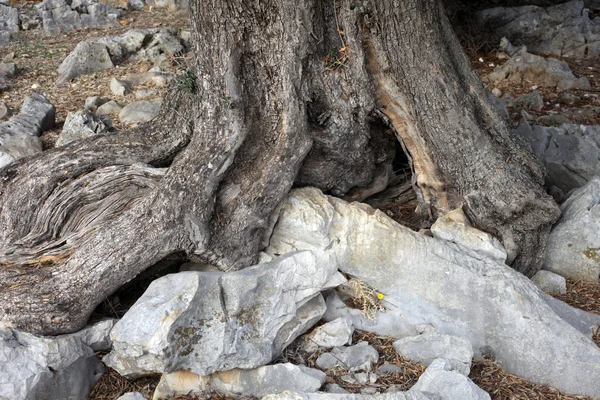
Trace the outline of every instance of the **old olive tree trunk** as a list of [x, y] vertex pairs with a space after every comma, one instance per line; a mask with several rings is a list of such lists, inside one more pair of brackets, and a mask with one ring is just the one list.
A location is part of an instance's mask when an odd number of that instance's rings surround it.
[[81, 329], [98, 303], [150, 265], [178, 251], [192, 260], [210, 263], [224, 270], [243, 268], [254, 263], [268, 231], [270, 214], [293, 185], [314, 185], [337, 196], [373, 189], [388, 177], [399, 140], [410, 160], [421, 212], [432, 217], [461, 206], [476, 226], [499, 237], [510, 252], [513, 267], [529, 275], [539, 268], [549, 228], [557, 216], [557, 207], [542, 189], [543, 169], [512, 139], [508, 127], [496, 111], [453, 34], [439, 0], [262, 0], [258, 1], [196, 0], [191, 1], [192, 28], [195, 45], [195, 77], [188, 72], [184, 89], [173, 90], [159, 118], [134, 130], [77, 142], [13, 163], [0, 171], [0, 320], [30, 332], [57, 334]]

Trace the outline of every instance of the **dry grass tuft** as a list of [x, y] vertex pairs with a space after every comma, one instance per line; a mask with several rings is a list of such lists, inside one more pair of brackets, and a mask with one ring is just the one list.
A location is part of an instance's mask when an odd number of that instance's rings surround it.
[[[600, 314], [600, 283], [589, 282], [585, 281], [573, 281], [567, 280], [567, 292], [564, 294], [559, 294], [549, 293], [554, 297], [574, 307], [593, 313]], [[600, 325], [591, 337], [599, 348], [600, 346]]]
[[364, 317], [373, 321], [375, 321], [377, 312], [385, 312], [386, 308], [381, 301], [384, 297], [383, 294], [379, 293], [367, 285], [363, 280], [356, 278], [351, 278], [346, 284], [352, 291], [351, 297], [348, 305], [353, 308], [359, 309]]
[[114, 400], [128, 392], [139, 392], [147, 398], [151, 399], [155, 389], [160, 379], [160, 376], [149, 377], [131, 381], [121, 375], [116, 371], [108, 367], [106, 372], [96, 384], [88, 397], [88, 400]]
[[555, 297], [574, 307], [593, 313], [600, 314], [600, 283], [581, 281], [573, 281], [567, 280], [567, 291], [564, 295], [556, 294], [550, 294]]

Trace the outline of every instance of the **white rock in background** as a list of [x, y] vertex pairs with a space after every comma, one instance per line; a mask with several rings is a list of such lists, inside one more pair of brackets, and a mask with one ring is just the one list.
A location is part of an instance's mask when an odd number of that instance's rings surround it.
[[5, 166], [20, 158], [38, 153], [42, 151], [41, 139], [39, 137], [43, 131], [52, 127], [55, 122], [55, 108], [43, 95], [36, 93], [32, 93], [22, 104], [19, 114], [15, 115], [5, 122], [0, 124], [0, 168]]
[[466, 376], [469, 376], [473, 354], [472, 344], [465, 338], [450, 335], [442, 334], [438, 332], [431, 332], [422, 335], [404, 338], [394, 342], [393, 346], [396, 352], [415, 362], [428, 366], [436, 359], [442, 358], [448, 362], [452, 367], [452, 369]]
[[[583, 1], [577, 0], [543, 8], [532, 5], [527, 5], [519, 7], [496, 7], [480, 11], [475, 14], [475, 20], [479, 26], [485, 29], [486, 34], [497, 40], [504, 36], [514, 42], [525, 45], [535, 53], [548, 53], [564, 57], [583, 58], [592, 58], [600, 54], [600, 44], [598, 43], [600, 35], [600, 26], [597, 19], [591, 19], [584, 7], [590, 5], [590, 0]], [[530, 1], [530, 2], [520, 4], [543, 3]], [[556, 2], [544, 2], [551, 5]]]
[[338, 318], [336, 319], [314, 329], [314, 331], [306, 335], [304, 350], [308, 352], [313, 352], [321, 348], [329, 348], [351, 344], [354, 328], [351, 321], [346, 318]]
[[583, 280], [593, 282], [598, 282], [600, 274], [600, 177], [594, 177], [584, 186], [574, 192], [561, 206], [561, 218], [554, 226], [549, 236], [546, 253], [544, 268], [572, 280]]
[[126, 377], [135, 377], [160, 372], [170, 372], [183, 369], [202, 375], [237, 368], [249, 369], [264, 365], [279, 355], [282, 350], [319, 320], [325, 311], [325, 305], [320, 291], [340, 285], [346, 280], [338, 273], [335, 259], [321, 252], [297, 252], [268, 263], [229, 273], [187, 272], [169, 275], [155, 280], [143, 295], [117, 324], [111, 333], [114, 349], [103, 361]]
[[0, 120], [4, 120], [9, 118], [11, 115], [11, 111], [9, 107], [4, 102], [0, 101]]
[[58, 69], [58, 76], [56, 84], [60, 86], [67, 83], [78, 76], [100, 71], [115, 67], [108, 52], [106, 45], [99, 43], [88, 41], [84, 41], [77, 44], [75, 48], [62, 62]]
[[0, 31], [8, 32], [14, 32], [19, 31], [19, 25], [18, 8], [12, 7], [8, 4], [0, 4]]
[[523, 377], [535, 383], [547, 384], [568, 393], [600, 396], [600, 350], [589, 337], [583, 334], [553, 311], [546, 301], [543, 293], [525, 276], [492, 259], [478, 259], [467, 254], [456, 244], [427, 237], [400, 225], [382, 213], [362, 204], [349, 204], [339, 199], [326, 196], [316, 189], [305, 188], [292, 191], [279, 210], [279, 217], [266, 252], [271, 255], [282, 254], [292, 250], [325, 250], [335, 254], [342, 272], [358, 278], [377, 291], [384, 294], [388, 307], [387, 313], [403, 319], [414, 326], [432, 326], [441, 332], [466, 338], [471, 342], [476, 356], [481, 356], [482, 350], [494, 354], [499, 365], [509, 372]]
[[117, 102], [113, 100], [110, 100], [97, 108], [96, 113], [97, 116], [114, 115], [118, 115], [121, 111], [123, 108], [123, 106]]
[[431, 227], [431, 232], [435, 238], [458, 244], [461, 250], [475, 258], [488, 259], [492, 259], [502, 263], [506, 261], [508, 254], [498, 239], [471, 226], [470, 222], [462, 210], [456, 209], [438, 219]]
[[446, 360], [436, 358], [426, 370], [415, 385], [409, 390], [422, 392], [430, 394], [438, 395], [443, 399], [478, 400], [490, 400], [490, 395], [480, 388], [464, 375], [452, 369], [451, 363]]
[[[111, 126], [106, 124], [105, 121], [97, 117], [89, 111], [78, 111], [76, 112], [69, 112], [66, 118], [61, 132], [56, 142], [56, 147], [62, 146], [73, 141], [87, 138], [108, 132]], [[107, 122], [111, 121], [106, 117], [108, 120]]]
[[527, 141], [534, 153], [545, 166], [547, 171], [546, 184], [556, 186], [565, 194], [584, 185], [595, 176], [600, 174], [600, 161], [598, 157], [600, 150], [600, 125], [563, 124], [559, 126], [530, 125], [523, 121], [513, 132]]
[[86, 398], [92, 387], [104, 372], [104, 366], [96, 356], [94, 351], [108, 350], [110, 346], [109, 332], [115, 324], [115, 320], [106, 320], [87, 327], [78, 332], [54, 337], [42, 337], [12, 329], [0, 327], [0, 399], [20, 400], [41, 399], [60, 399], [67, 398], [81, 399]]
[[574, 89], [590, 89], [590, 81], [585, 77], [577, 78], [573, 73], [566, 62], [553, 58], [546, 58], [521, 50], [502, 65], [497, 67], [485, 78], [496, 84], [519, 83], [525, 80], [540, 85], [555, 88], [560, 91]]
[[145, 5], [145, 4], [144, 0], [127, 0], [128, 5], [133, 9], [136, 10], [140, 10], [144, 9]]
[[103, 98], [97, 97], [99, 96], [95, 96], [91, 97], [88, 97], [85, 102], [84, 109], [89, 111], [94, 112], [101, 106], [109, 101], [109, 99]]
[[547, 293], [555, 293], [562, 294], [566, 293], [567, 288], [566, 285], [566, 280], [564, 277], [547, 270], [540, 270], [531, 278], [532, 282], [537, 286], [543, 291]]
[[250, 370], [237, 369], [215, 373], [209, 376], [199, 376], [190, 372], [182, 370], [163, 375], [153, 395], [153, 399], [168, 399], [180, 394], [205, 395], [212, 391], [222, 394], [247, 397], [261, 397], [266, 395], [279, 393], [286, 390], [306, 392], [317, 392], [325, 382], [327, 376], [321, 371], [303, 366], [288, 363], [282, 364], [269, 365]]
[[[58, 70], [59, 74], [57, 81], [58, 86], [64, 84], [78, 76], [95, 72], [114, 67], [113, 61], [126, 60], [133, 61], [142, 59], [156, 62], [185, 50], [185, 40], [183, 36], [187, 31], [162, 28], [150, 29], [131, 30], [120, 36], [111, 36], [88, 39], [79, 43], [60, 65]], [[55, 2], [64, 0], [51, 0]]]
[[110, 89], [113, 94], [119, 96], [125, 96], [125, 95], [130, 93], [131, 89], [131, 84], [127, 81], [120, 79], [116, 78], [112, 78], [110, 82]]
[[119, 118], [122, 123], [129, 124], [148, 122], [156, 117], [160, 112], [162, 101], [153, 101], [141, 100], [129, 104], [122, 109], [119, 114]]

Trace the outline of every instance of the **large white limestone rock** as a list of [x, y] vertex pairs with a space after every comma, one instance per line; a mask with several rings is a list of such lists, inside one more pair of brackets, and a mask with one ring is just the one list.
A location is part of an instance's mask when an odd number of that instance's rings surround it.
[[325, 253], [305, 251], [287, 255], [274, 261], [231, 273], [189, 271], [165, 276], [154, 281], [143, 295], [116, 325], [111, 334], [114, 349], [103, 361], [126, 377], [135, 377], [155, 373], [165, 373], [185, 369], [200, 375], [237, 368], [250, 369], [265, 365], [279, 355], [282, 350], [319, 320], [326, 310], [321, 291], [338, 285], [346, 280], [337, 272], [337, 264], [333, 256]]
[[573, 280], [582, 280], [594, 282], [598, 282], [600, 272], [600, 177], [594, 177], [584, 186], [576, 190], [561, 206], [561, 218], [553, 228], [548, 239], [544, 268], [557, 274]]
[[[380, 293], [385, 294], [384, 303], [388, 309], [387, 313], [413, 326], [429, 326], [447, 334], [466, 338], [471, 342], [476, 358], [483, 354], [492, 355], [504, 369], [534, 382], [556, 387], [567, 393], [600, 397], [600, 350], [587, 335], [582, 333], [555, 312], [546, 301], [543, 293], [526, 277], [494, 259], [476, 258], [464, 252], [457, 244], [430, 238], [401, 226], [381, 212], [363, 204], [349, 204], [342, 200], [326, 196], [316, 189], [306, 188], [292, 191], [282, 206], [266, 253], [273, 256], [299, 250], [326, 250], [336, 256], [342, 272], [360, 279]], [[563, 312], [569, 314], [569, 309], [564, 307]]]

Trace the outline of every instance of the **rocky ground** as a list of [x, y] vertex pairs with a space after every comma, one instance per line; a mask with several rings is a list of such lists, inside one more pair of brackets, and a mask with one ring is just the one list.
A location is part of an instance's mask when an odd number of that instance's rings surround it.
[[[6, 79], [6, 87], [0, 91], [0, 99], [11, 112], [4, 119], [19, 113], [26, 97], [35, 92], [43, 94], [56, 108], [54, 126], [41, 134], [43, 150], [54, 147], [69, 113], [83, 110], [87, 99], [94, 96], [107, 100], [114, 100], [122, 106], [142, 99], [150, 101], [160, 99], [167, 87], [147, 80], [135, 85], [128, 93], [118, 94], [112, 80], [146, 73], [158, 65], [161, 73], [174, 79], [184, 74], [190, 64], [190, 55], [180, 52], [159, 60], [145, 58], [120, 60], [115, 67], [78, 76], [62, 85], [57, 84], [59, 66], [81, 41], [98, 37], [123, 35], [133, 29], [152, 28], [174, 28], [185, 31], [189, 26], [185, 11], [165, 12], [165, 9], [143, 5], [137, 10], [123, 10], [115, 25], [105, 28], [92, 28], [50, 34], [42, 29], [12, 31], [10, 42], [0, 47], [0, 62], [16, 64], [15, 75]], [[570, 130], [562, 124], [600, 125], [600, 54], [581, 58], [544, 52], [529, 53], [526, 49], [513, 48], [511, 43], [500, 46], [499, 42], [476, 40], [468, 35], [469, 29], [461, 29], [461, 37], [474, 67], [482, 78], [487, 89], [506, 107], [507, 117], [514, 127], [525, 124], [541, 135], [569, 135]], [[293, 363], [323, 370], [330, 389], [364, 394], [410, 389], [426, 371], [426, 367], [399, 354], [394, 345], [396, 339], [385, 335], [365, 331], [357, 327], [351, 337], [351, 345], [367, 341], [379, 355], [368, 370], [378, 372], [376, 381], [361, 382], [350, 368], [341, 367], [323, 368], [318, 361], [319, 357], [328, 352], [322, 348], [312, 352], [305, 352], [303, 336], [288, 348], [273, 363]], [[561, 394], [559, 390], [543, 385], [537, 385], [504, 371], [491, 356], [479, 361], [474, 361], [468, 374], [470, 379], [494, 399], [592, 399], [588, 397]], [[128, 392], [138, 392], [151, 399], [162, 376], [158, 375], [129, 380], [114, 369], [110, 368], [95, 385], [88, 399], [113, 400]], [[600, 283], [570, 276], [563, 293], [550, 293], [574, 307], [600, 315]], [[144, 292], [155, 276], [145, 276], [109, 298], [97, 311], [95, 318], [108, 317], [121, 318]], [[409, 196], [398, 202], [389, 202], [380, 208], [397, 221], [416, 230], [423, 228], [412, 214], [414, 198]], [[572, 181], [559, 174], [563, 169], [557, 168], [548, 187], [555, 188], [556, 198], [562, 201], [573, 188]], [[132, 124], [114, 112], [109, 114], [114, 129], [123, 130]], [[548, 75], [544, 67], [548, 59], [555, 59], [559, 70], [565, 73], [557, 77]], [[364, 312], [370, 307], [350, 296], [345, 303]], [[587, 166], [573, 168], [569, 165], [568, 171], [577, 170], [576, 179], [589, 179]], [[543, 148], [539, 156], [550, 164], [557, 160]], [[37, 3], [10, 3], [25, 10], [32, 10]], [[162, 270], [176, 272], [182, 263], [174, 260], [172, 267]], [[600, 348], [600, 326], [592, 337]], [[178, 394], [173, 399], [193, 399], [201, 397]], [[104, 349], [94, 353], [100, 359], [108, 354]], [[562, 132], [547, 131], [545, 127], [558, 127]], [[212, 398], [223, 399], [228, 397], [215, 393]], [[316, 326], [327, 323], [324, 318]], [[113, 6], [124, 6], [113, 2]]]

